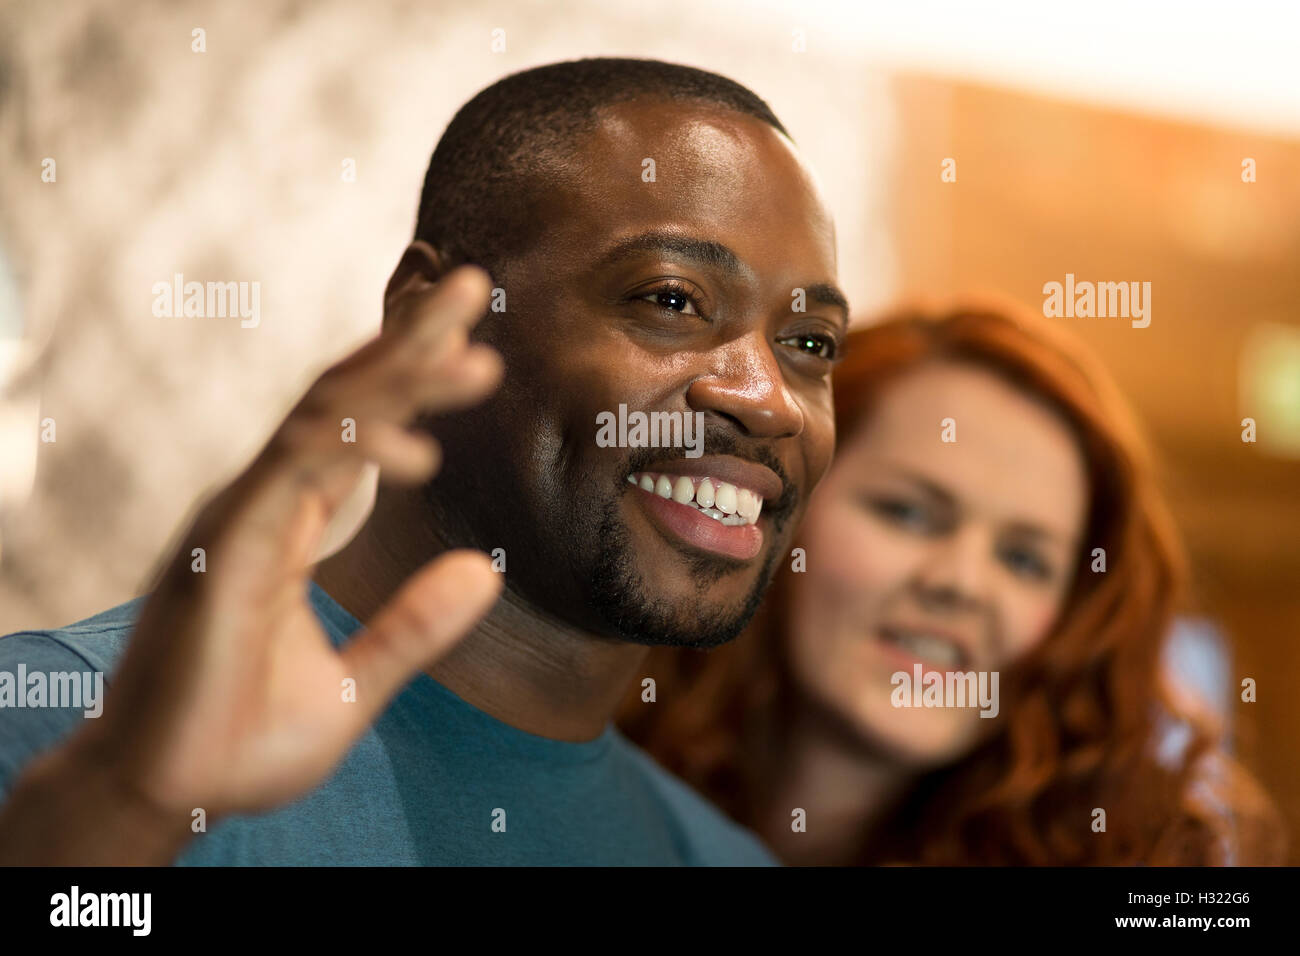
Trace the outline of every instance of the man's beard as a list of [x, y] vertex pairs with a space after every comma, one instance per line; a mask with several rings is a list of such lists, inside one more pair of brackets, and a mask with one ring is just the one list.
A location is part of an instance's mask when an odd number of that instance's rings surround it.
[[[573, 577], [588, 583], [577, 588], [598, 630], [611, 638], [644, 645], [684, 646], [706, 649], [721, 646], [738, 636], [756, 612], [774, 574], [780, 550], [771, 547], [748, 595], [738, 607], [712, 607], [708, 593], [717, 581], [743, 567], [734, 562], [703, 554], [677, 556], [695, 583], [695, 599], [676, 603], [652, 597], [635, 565], [633, 537], [620, 515], [621, 494], [632, 493], [624, 479], [620, 479], [594, 527], [586, 521], [565, 522], [545, 536], [560, 552], [575, 555], [591, 552], [590, 541], [598, 542], [590, 565], [572, 567]], [[440, 531], [440, 542], [446, 547], [466, 547], [490, 550], [457, 510], [447, 508], [430, 481], [420, 492]], [[561, 618], [568, 618], [548, 597], [544, 585], [538, 594], [531, 588], [519, 590], [519, 582], [508, 577], [506, 583], [526, 602]], [[778, 534], [785, 520], [778, 518], [772, 533]]]
[[628, 528], [618, 515], [622, 496], [638, 492], [629, 488], [624, 476], [645, 471], [663, 460], [663, 452], [652, 448], [633, 449], [611, 488], [611, 496], [603, 509], [596, 536], [598, 544], [592, 568], [589, 603], [611, 634], [627, 641], [647, 645], [685, 646], [706, 649], [718, 647], [737, 637], [756, 613], [771, 581], [781, 549], [775, 545], [788, 521], [793, 518], [800, 495], [776, 456], [764, 446], [746, 447], [725, 429], [709, 429], [704, 441], [711, 454], [727, 454], [763, 463], [781, 478], [784, 490], [778, 499], [765, 503], [765, 513], [771, 522], [771, 545], [747, 598], [738, 606], [720, 607], [710, 604], [709, 592], [716, 582], [744, 567], [736, 562], [708, 554], [678, 555], [695, 583], [696, 600], [686, 608], [651, 596], [634, 563], [635, 548]]
[[[611, 638], [644, 645], [686, 646], [705, 649], [721, 646], [738, 636], [755, 614], [774, 575], [782, 549], [771, 545], [747, 597], [736, 606], [717, 606], [710, 601], [710, 589], [725, 576], [748, 571], [742, 563], [706, 554], [677, 554], [695, 585], [695, 598], [673, 602], [652, 596], [635, 564], [636, 547], [619, 511], [624, 494], [639, 493], [627, 485], [626, 475], [645, 470], [664, 459], [661, 449], [633, 449], [624, 466], [616, 470], [597, 522], [590, 506], [573, 514], [547, 514], [543, 508], [526, 509], [486, 530], [470, 519], [472, 514], [502, 513], [500, 505], [479, 500], [475, 479], [452, 464], [419, 490], [444, 547], [470, 547], [486, 552], [506, 540], [508, 551], [553, 555], [550, 571], [571, 578], [566, 582], [527, 575], [527, 582], [507, 575], [506, 586], [527, 604], [575, 625], [570, 594], [586, 605], [586, 625]], [[764, 448], [746, 449], [732, 436], [720, 430], [705, 437], [711, 451], [760, 461], [783, 479], [783, 495], [764, 506], [774, 543], [793, 516], [801, 496], [773, 453]], [[572, 479], [570, 487], [583, 487], [591, 476]], [[564, 499], [554, 488], [545, 497], [552, 502]], [[590, 564], [581, 560], [583, 554], [593, 554]], [[564, 472], [557, 461], [555, 474]]]
[[686, 608], [650, 596], [632, 558], [634, 548], [627, 527], [618, 517], [618, 498], [608, 504], [603, 514], [597, 539], [601, 542], [594, 561], [589, 601], [612, 635], [626, 641], [646, 645], [682, 646], [706, 649], [721, 646], [738, 636], [755, 614], [773, 576], [778, 550], [771, 547], [749, 594], [740, 606], [730, 608], [708, 607], [708, 593], [713, 584], [727, 574], [738, 570], [735, 563], [703, 555], [683, 557], [696, 584], [697, 602]]

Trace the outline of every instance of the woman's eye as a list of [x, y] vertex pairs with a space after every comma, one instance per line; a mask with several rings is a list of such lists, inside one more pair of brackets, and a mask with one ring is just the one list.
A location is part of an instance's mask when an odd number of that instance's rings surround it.
[[879, 514], [891, 522], [903, 526], [919, 530], [923, 530], [928, 527], [928, 519], [924, 509], [909, 502], [897, 499], [879, 499], [871, 502], [872, 508]]
[[1031, 550], [1017, 547], [1008, 547], [1001, 550], [1000, 558], [1007, 567], [1016, 575], [1034, 580], [1044, 581], [1051, 577], [1051, 568], [1038, 554]]
[[692, 298], [684, 293], [676, 290], [665, 289], [656, 291], [643, 296], [642, 298], [655, 304], [661, 308], [687, 315], [699, 315]]
[[837, 342], [829, 336], [810, 334], [805, 334], [780, 339], [778, 344], [788, 344], [805, 354], [811, 355], [831, 362], [837, 357], [838, 351]]

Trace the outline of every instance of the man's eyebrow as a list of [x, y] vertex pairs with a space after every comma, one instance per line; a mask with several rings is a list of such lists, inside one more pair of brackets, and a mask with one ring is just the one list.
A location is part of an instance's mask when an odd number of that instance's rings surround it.
[[[651, 253], [675, 257], [693, 262], [701, 266], [715, 269], [729, 276], [752, 277], [753, 271], [726, 245], [717, 241], [663, 232], [648, 232], [619, 240], [598, 259], [596, 268], [601, 269], [640, 255]], [[843, 292], [831, 283], [817, 282], [803, 287], [807, 297], [818, 303], [840, 309], [846, 329], [849, 321], [849, 303]]]
[[846, 296], [839, 288], [828, 283], [814, 283], [804, 287], [807, 297], [818, 303], [838, 308], [842, 313], [841, 317], [846, 330], [849, 322], [849, 304]]
[[728, 246], [716, 241], [664, 232], [648, 232], [619, 240], [599, 258], [595, 267], [603, 268], [640, 255], [655, 253], [691, 261], [699, 265], [712, 268], [733, 276], [751, 276], [752, 272]]

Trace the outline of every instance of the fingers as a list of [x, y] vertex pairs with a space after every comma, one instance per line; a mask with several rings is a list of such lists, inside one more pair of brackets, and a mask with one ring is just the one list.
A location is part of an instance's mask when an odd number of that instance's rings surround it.
[[[262, 566], [287, 539], [298, 540], [289, 525], [303, 495], [311, 496], [320, 515], [326, 522], [353, 490], [366, 461], [377, 463], [384, 479], [415, 483], [429, 479], [439, 465], [439, 449], [432, 437], [408, 427], [419, 415], [459, 409], [479, 402], [498, 385], [504, 369], [499, 355], [487, 346], [469, 343], [469, 331], [486, 310], [491, 283], [484, 271], [468, 265], [452, 271], [435, 285], [419, 279], [392, 297], [383, 333], [321, 376], [277, 430], [262, 453], [208, 515], [208, 526], [222, 529], [241, 554], [241, 561]], [[283, 566], [278, 570], [296, 573], [304, 568]]]
[[385, 304], [384, 330], [376, 345], [381, 354], [388, 347], [381, 343], [390, 343], [392, 348], [400, 348], [407, 344], [431, 350], [434, 360], [465, 342], [465, 334], [487, 311], [491, 290], [491, 281], [485, 270], [468, 265], [452, 270], [435, 284], [418, 276]]
[[337, 426], [345, 417], [355, 421], [380, 419], [403, 425], [422, 411], [447, 411], [480, 402], [499, 382], [503, 368], [499, 355], [488, 346], [466, 344], [435, 359], [430, 352], [403, 353], [350, 370], [346, 376], [322, 382], [308, 393], [295, 411], [295, 417], [329, 420]]
[[371, 622], [367, 629], [352, 640], [341, 652], [350, 676], [356, 679], [358, 716], [367, 727], [382, 711], [392, 697], [418, 673], [442, 656], [488, 612], [500, 594], [503, 576], [492, 571], [489, 558], [481, 552], [462, 550], [445, 553], [412, 577]]
[[353, 417], [376, 414], [401, 425], [419, 411], [428, 411], [480, 401], [499, 381], [501, 366], [499, 356], [486, 346], [469, 344], [468, 331], [486, 312], [490, 283], [484, 270], [469, 266], [452, 271], [436, 285], [420, 280], [395, 297], [385, 318], [385, 333], [325, 372], [294, 411], [309, 417]]
[[485, 270], [472, 266], [465, 266], [450, 272], [435, 284], [421, 278], [395, 301], [386, 318], [386, 330], [396, 334], [408, 334], [416, 341], [427, 345], [443, 338], [455, 328], [465, 329], [477, 322], [487, 309], [491, 292], [491, 281]]
[[435, 472], [442, 458], [439, 444], [430, 436], [413, 432], [387, 421], [377, 419], [367, 423], [358, 435], [356, 454], [371, 462], [377, 463], [388, 480], [413, 484], [425, 480]]
[[329, 463], [334, 460], [345, 466], [339, 470], [351, 475], [355, 466], [368, 461], [379, 465], [388, 480], [411, 482], [425, 480], [435, 471], [441, 460], [439, 445], [432, 436], [409, 430], [380, 416], [362, 416], [360, 420], [347, 418], [339, 420], [349, 422], [340, 429], [339, 424], [324, 416], [312, 418], [297, 416], [285, 422], [279, 440], [291, 445], [301, 482], [315, 474], [317, 490], [324, 488], [323, 477], [329, 474]]

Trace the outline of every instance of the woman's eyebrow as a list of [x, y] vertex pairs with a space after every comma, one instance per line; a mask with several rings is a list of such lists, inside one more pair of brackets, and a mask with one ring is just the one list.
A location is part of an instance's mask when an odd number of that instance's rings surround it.
[[[949, 491], [923, 474], [907, 466], [891, 461], [879, 461], [872, 467], [880, 467], [895, 473], [900, 477], [916, 485], [926, 494], [950, 504], [957, 504], [958, 499]], [[1018, 519], [1004, 523], [1003, 527], [1010, 532], [1030, 538], [1054, 540], [1068, 545], [1072, 545], [1072, 535], [1062, 530], [1032, 519]]]
[[955, 503], [956, 499], [948, 490], [919, 472], [894, 462], [885, 461], [878, 463], [883, 467], [894, 472], [900, 477], [918, 486], [928, 495], [948, 503]]
[[1060, 530], [1034, 522], [1021, 520], [1011, 522], [1006, 525], [1007, 530], [1015, 534], [1028, 538], [1053, 540], [1069, 545], [1071, 536]]

